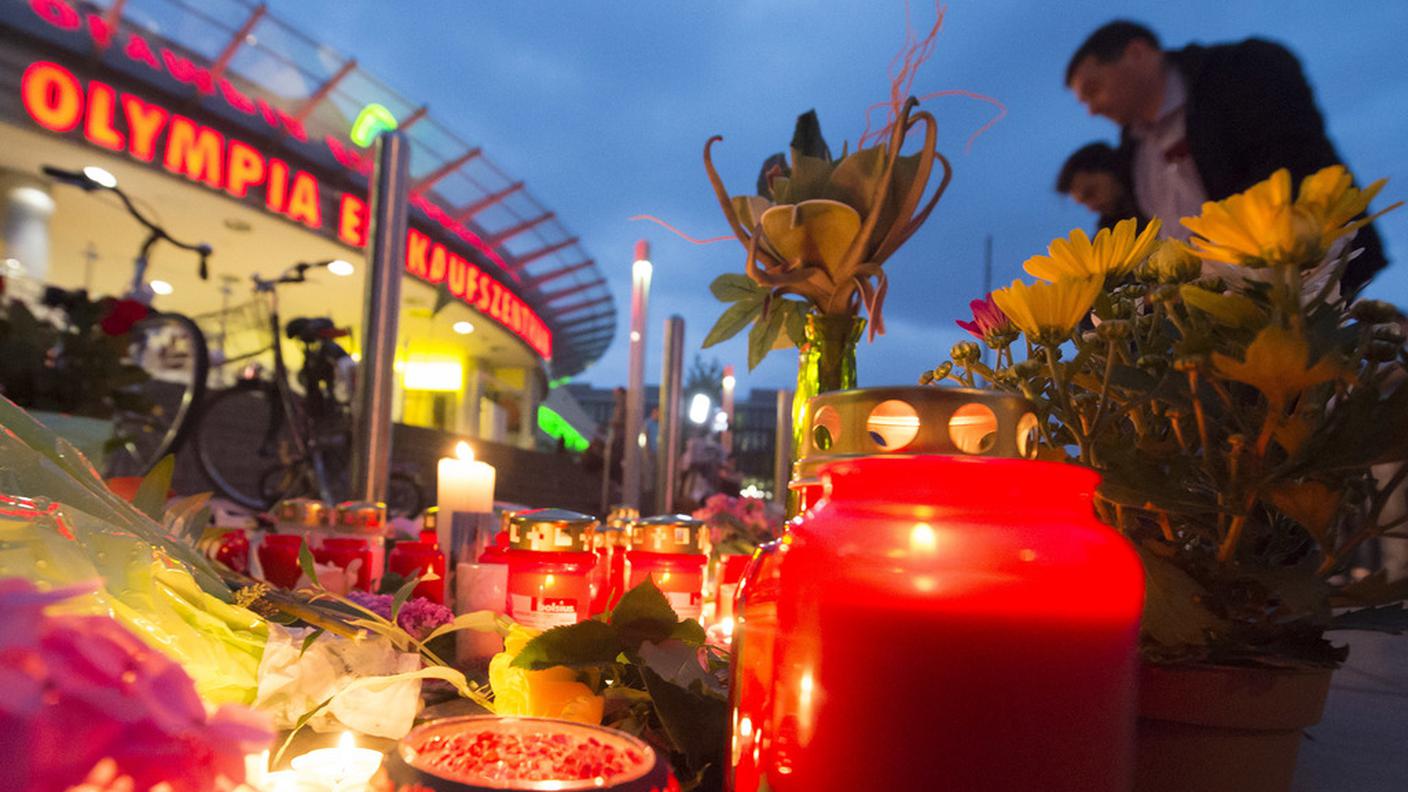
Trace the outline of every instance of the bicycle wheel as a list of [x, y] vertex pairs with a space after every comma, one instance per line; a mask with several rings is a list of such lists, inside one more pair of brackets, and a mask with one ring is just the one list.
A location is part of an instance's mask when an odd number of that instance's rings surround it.
[[129, 360], [149, 374], [146, 381], [120, 390], [113, 395], [117, 408], [114, 417], [116, 447], [109, 454], [105, 472], [107, 476], [143, 476], [163, 458], [179, 449], [189, 433], [204, 398], [209, 367], [208, 352], [203, 335], [195, 323], [183, 315], [172, 313], [153, 313], [137, 322], [130, 331]]
[[263, 491], [270, 470], [290, 467], [299, 461], [289, 424], [284, 418], [276, 390], [266, 382], [255, 385], [232, 388], [215, 393], [203, 407], [195, 441], [199, 463], [206, 476], [221, 494], [240, 505], [253, 509], [266, 509], [270, 505]]

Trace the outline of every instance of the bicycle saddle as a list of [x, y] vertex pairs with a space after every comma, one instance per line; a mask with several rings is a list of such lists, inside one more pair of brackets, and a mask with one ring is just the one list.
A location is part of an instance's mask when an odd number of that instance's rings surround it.
[[295, 339], [308, 343], [315, 343], [321, 340], [327, 340], [346, 336], [350, 334], [349, 330], [336, 327], [331, 319], [323, 317], [312, 318], [306, 317], [291, 319], [286, 326], [286, 336], [291, 339]]

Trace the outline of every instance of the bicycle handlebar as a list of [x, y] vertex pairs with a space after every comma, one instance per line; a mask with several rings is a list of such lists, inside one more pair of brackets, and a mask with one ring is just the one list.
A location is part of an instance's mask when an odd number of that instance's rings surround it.
[[199, 276], [203, 281], [208, 279], [208, 258], [213, 250], [208, 244], [184, 242], [173, 237], [162, 227], [145, 216], [136, 206], [129, 196], [115, 185], [109, 186], [96, 181], [85, 173], [67, 170], [44, 164], [41, 169], [43, 173], [57, 180], [90, 192], [97, 190], [107, 190], [117, 195], [130, 215], [148, 230], [148, 235], [141, 248], [141, 255], [145, 259], [156, 242], [164, 241], [180, 249], [195, 253], [199, 256]]

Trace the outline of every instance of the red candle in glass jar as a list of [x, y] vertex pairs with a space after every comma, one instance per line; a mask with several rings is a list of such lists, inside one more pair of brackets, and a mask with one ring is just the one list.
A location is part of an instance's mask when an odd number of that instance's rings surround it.
[[927, 455], [839, 460], [821, 468], [825, 494], [774, 549], [757, 557], [738, 599], [729, 789], [743, 791], [890, 789], [1111, 791], [1128, 789], [1132, 765], [1137, 633], [1143, 595], [1142, 569], [1129, 544], [1090, 512], [1097, 474], [1077, 466], [1015, 459]]
[[320, 547], [313, 550], [314, 559], [319, 563], [335, 565], [347, 571], [356, 559], [362, 561], [355, 572], [356, 576], [352, 585], [365, 591], [371, 591], [373, 553], [371, 544], [367, 539], [352, 537], [334, 537], [325, 538]]
[[715, 597], [716, 607], [715, 616], [717, 623], [724, 623], [726, 619], [729, 626], [727, 632], [731, 632], [734, 615], [734, 599], [745, 570], [752, 556], [748, 554], [726, 554], [720, 558]]
[[281, 588], [292, 588], [296, 586], [302, 573], [299, 558], [303, 537], [296, 534], [283, 534], [267, 533], [262, 537], [257, 552], [264, 578], [268, 583]]
[[590, 516], [560, 509], [538, 509], [517, 513], [510, 519], [506, 613], [523, 626], [541, 630], [585, 620], [591, 615], [591, 578], [598, 558], [592, 547], [597, 521]]
[[632, 527], [631, 548], [626, 555], [629, 572], [628, 589], [633, 588], [649, 577], [663, 593], [679, 618], [701, 620], [705, 569], [709, 557], [703, 553], [705, 527], [703, 523], [687, 515], [675, 514], [657, 516], [636, 521]]
[[402, 541], [395, 544], [388, 557], [388, 569], [404, 578], [421, 576], [428, 570], [432, 570], [438, 579], [419, 583], [412, 592], [412, 597], [423, 597], [440, 604], [445, 604], [445, 583], [446, 565], [444, 553], [439, 551], [434, 544], [421, 541]]

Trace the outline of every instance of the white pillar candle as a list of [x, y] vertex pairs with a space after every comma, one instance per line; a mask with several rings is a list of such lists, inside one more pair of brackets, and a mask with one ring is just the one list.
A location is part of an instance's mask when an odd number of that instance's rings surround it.
[[462, 441], [456, 446], [456, 457], [440, 458], [438, 465], [437, 502], [441, 516], [454, 512], [481, 513], [492, 513], [493, 507], [496, 470], [491, 465], [474, 459], [472, 450], [468, 444]]

